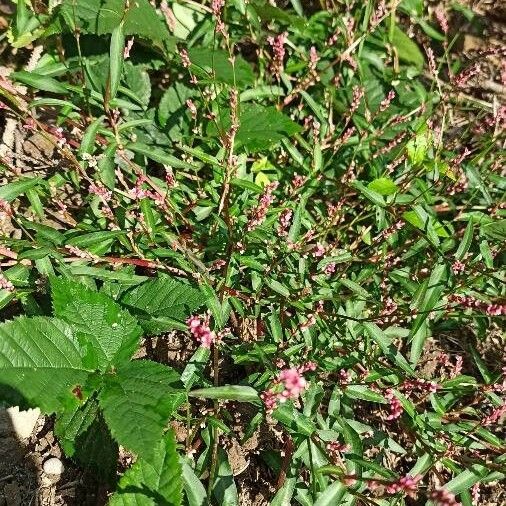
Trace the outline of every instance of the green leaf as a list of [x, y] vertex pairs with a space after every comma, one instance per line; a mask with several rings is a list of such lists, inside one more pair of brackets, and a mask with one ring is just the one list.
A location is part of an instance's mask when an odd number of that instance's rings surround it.
[[291, 477], [286, 479], [282, 487], [278, 490], [270, 503], [270, 506], [290, 506], [292, 503], [292, 498], [295, 490], [295, 486], [297, 481], [295, 477]]
[[493, 223], [486, 224], [481, 227], [481, 233], [493, 239], [496, 239], [500, 241], [506, 241], [506, 219], [502, 219]]
[[122, 231], [96, 231], [75, 236], [66, 241], [66, 245], [69, 245], [84, 249], [94, 254], [99, 255], [107, 253], [118, 237], [126, 234]]
[[454, 495], [460, 493], [468, 489], [485, 477], [490, 472], [487, 467], [479, 464], [472, 464], [465, 470], [460, 473], [443, 487]]
[[472, 216], [471, 216], [466, 227], [463, 238], [458, 247], [455, 257], [459, 260], [463, 260], [470, 247], [472, 241], [473, 235], [474, 225]]
[[347, 396], [351, 398], [364, 400], [372, 402], [385, 403], [386, 401], [384, 397], [380, 394], [372, 390], [365, 385], [350, 385], [346, 386], [344, 391]]
[[[241, 109], [239, 119], [240, 124], [235, 137], [235, 141], [238, 148], [243, 147], [252, 152], [262, 151], [277, 143], [284, 138], [288, 137], [299, 132], [302, 128], [287, 116], [273, 107], [267, 107], [257, 104], [245, 104]], [[225, 109], [218, 121], [220, 128], [225, 131], [230, 128], [230, 117], [229, 110]], [[218, 133], [214, 124], [210, 124], [208, 131], [208, 135], [217, 135]]]
[[422, 69], [425, 61], [422, 53], [416, 43], [411, 39], [396, 25], [393, 31], [392, 45], [396, 48], [400, 60], [408, 64], [412, 64], [420, 70]]
[[86, 432], [98, 415], [99, 411], [98, 402], [93, 398], [89, 398], [83, 405], [79, 405], [72, 409], [67, 410], [57, 417], [54, 427], [54, 432], [58, 439], [66, 455], [72, 457], [76, 452], [76, 439], [82, 434]]
[[184, 461], [182, 463], [182, 469], [183, 485], [187, 501], [189, 506], [205, 506], [207, 503], [207, 496], [206, 491], [202, 483], [198, 478], [189, 464]]
[[24, 193], [28, 190], [32, 188], [36, 185], [41, 182], [41, 178], [25, 178], [3, 185], [0, 189], [0, 199], [5, 201], [10, 202], [20, 195]]
[[192, 64], [190, 70], [199, 76], [231, 85], [236, 85], [240, 87], [245, 87], [253, 84], [255, 78], [251, 67], [240, 55], [235, 55], [234, 64], [230, 62], [228, 53], [222, 50], [217, 50], [209, 48], [197, 47], [192, 47], [187, 49], [189, 57]]
[[157, 116], [159, 122], [173, 141], [180, 141], [189, 131], [191, 126], [192, 120], [186, 104], [187, 100], [195, 96], [195, 91], [178, 81], [177, 81], [165, 91], [158, 105]]
[[345, 486], [339, 481], [335, 481], [327, 487], [324, 491], [319, 494], [318, 498], [314, 504], [314, 506], [335, 506], [341, 504], [342, 499], [347, 491]]
[[158, 148], [140, 143], [136, 142], [127, 145], [126, 148], [136, 153], [139, 153], [156, 162], [176, 168], [194, 170], [194, 166], [175, 157]]
[[116, 491], [109, 501], [109, 506], [180, 506], [182, 502], [182, 471], [177, 452], [174, 432], [170, 430], [156, 446], [153, 456], [149, 459], [139, 458], [136, 462], [121, 478]]
[[353, 187], [359, 190], [361, 194], [362, 194], [369, 200], [375, 204], [381, 207], [385, 207], [386, 203], [382, 195], [379, 193], [365, 186], [362, 182], [356, 180], [351, 183]]
[[15, 80], [38, 90], [59, 94], [67, 94], [67, 88], [54, 78], [38, 74], [34, 72], [22, 71], [18, 71], [16, 72], [12, 72], [9, 77]]
[[17, 390], [29, 404], [38, 406], [45, 412], [50, 413], [62, 410], [63, 406], [75, 403], [76, 399], [72, 391], [78, 385], [84, 385], [90, 370], [84, 366], [79, 343], [68, 324], [55, 318], [39, 317], [21, 317], [17, 319], [0, 325], [0, 383]]
[[117, 365], [129, 359], [137, 349], [142, 331], [135, 319], [116, 302], [103, 293], [93, 291], [81, 283], [62, 278], [52, 278], [51, 283], [53, 304], [55, 315], [71, 325], [85, 353], [85, 363], [91, 368], [97, 368], [104, 371], [112, 365]]
[[213, 489], [213, 494], [220, 506], [239, 506], [238, 493], [226, 452], [219, 446], [217, 455], [218, 465], [217, 474], [215, 478]]
[[112, 437], [100, 411], [97, 416], [93, 419], [92, 423], [86, 431], [78, 435], [75, 442], [76, 451], [72, 458], [77, 461], [80, 467], [100, 477], [100, 481], [111, 484], [115, 483], [116, 479], [119, 447]]
[[56, 13], [61, 24], [73, 29], [74, 19], [81, 33], [89, 33], [98, 35], [111, 34], [120, 23], [124, 15], [124, 35], [136, 35], [152, 42], [159, 46], [164, 42], [173, 40], [165, 23], [148, 0], [136, 0], [130, 3], [130, 7], [125, 15], [124, 14], [125, 0], [64, 0]]
[[277, 420], [290, 429], [295, 432], [307, 436], [311, 436], [316, 431], [316, 427], [309, 417], [307, 417], [295, 409], [291, 403], [284, 403], [276, 408], [272, 414], [272, 417]]
[[381, 195], [386, 196], [391, 195], [397, 192], [398, 188], [396, 184], [390, 178], [382, 177], [373, 180], [366, 186], [371, 190]]
[[109, 70], [109, 100], [115, 99], [120, 82], [124, 58], [125, 39], [124, 30], [124, 22], [122, 21], [113, 29], [111, 39], [110, 47]]
[[[300, 131], [301, 127], [287, 116], [282, 113], [273, 107], [266, 107], [256, 104], [247, 104], [241, 108], [240, 118], [240, 125], [235, 138], [238, 146], [243, 146], [252, 152], [262, 151], [279, 142], [282, 138], [290, 136]], [[223, 128], [228, 128], [225, 124]]]
[[99, 400], [104, 416], [113, 436], [118, 443], [137, 453], [140, 457], [150, 459], [171, 414], [185, 401], [186, 395], [179, 387], [179, 375], [172, 369], [161, 364], [145, 360], [139, 360], [119, 366], [115, 374], [110, 374], [106, 377], [104, 387], [100, 394]]
[[204, 369], [209, 361], [211, 352], [209, 348], [200, 346], [193, 355], [187, 364], [181, 375], [181, 380], [187, 390], [191, 388], [194, 383], [201, 377], [203, 377]]
[[210, 399], [229, 400], [235, 400], [243, 402], [249, 402], [256, 403], [260, 401], [257, 391], [251, 387], [238, 385], [227, 385], [223, 386], [205, 388], [191, 391], [188, 395], [194, 397]]
[[390, 338], [375, 324], [371, 322], [364, 322], [363, 325], [371, 337], [380, 347], [384, 355], [388, 357], [393, 362], [410, 375], [414, 375], [414, 371], [404, 357], [392, 343]]
[[125, 306], [139, 319], [140, 323], [147, 332], [154, 333], [159, 333], [172, 327], [169, 320], [163, 321], [160, 317], [173, 319], [181, 323], [206, 302], [206, 298], [201, 291], [188, 284], [176, 280], [168, 276], [162, 274], [157, 277], [133, 288], [125, 293], [120, 300], [121, 304]]

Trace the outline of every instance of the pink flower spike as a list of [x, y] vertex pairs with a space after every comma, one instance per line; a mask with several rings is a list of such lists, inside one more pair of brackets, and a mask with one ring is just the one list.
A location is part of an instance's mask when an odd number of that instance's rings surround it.
[[206, 320], [202, 321], [201, 317], [195, 315], [188, 318], [186, 322], [188, 326], [189, 330], [193, 336], [203, 347], [210, 348], [216, 338], [215, 332], [211, 331]]

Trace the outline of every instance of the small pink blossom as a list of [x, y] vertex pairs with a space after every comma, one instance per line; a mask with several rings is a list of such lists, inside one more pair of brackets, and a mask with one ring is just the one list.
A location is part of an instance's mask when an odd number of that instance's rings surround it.
[[439, 506], [461, 506], [461, 503], [456, 500], [455, 495], [449, 492], [445, 489], [437, 489], [432, 491], [428, 494], [428, 498], [434, 502]]
[[182, 64], [184, 68], [188, 68], [191, 66], [191, 62], [189, 56], [189, 55], [186, 49], [183, 48], [179, 50], [179, 55], [181, 59]]
[[194, 103], [191, 99], [187, 99], [186, 102], [186, 104], [188, 108], [193, 119], [195, 120], [197, 116], [197, 109]]
[[288, 229], [290, 225], [293, 214], [292, 210], [287, 208], [282, 211], [279, 217], [279, 222], [277, 230], [278, 236], [283, 237], [288, 236]]
[[389, 402], [390, 413], [386, 416], [386, 420], [394, 420], [398, 418], [402, 415], [403, 409], [402, 405], [398, 398], [395, 395], [392, 389], [388, 388], [385, 392], [384, 396]]
[[212, 344], [215, 340], [216, 336], [214, 332], [210, 330], [209, 325], [208, 319], [203, 318], [195, 315], [188, 318], [186, 322], [192, 335], [202, 346], [206, 348], [210, 348]]
[[458, 260], [455, 260], [452, 264], [452, 270], [455, 275], [459, 275], [464, 273], [465, 271], [465, 264], [462, 262]]
[[400, 478], [396, 481], [386, 486], [386, 492], [389, 494], [395, 494], [399, 492], [404, 493], [413, 498], [415, 498], [418, 487], [418, 482], [422, 479], [422, 475], [417, 475], [413, 477], [408, 475]]
[[334, 262], [330, 262], [325, 266], [323, 270], [324, 272], [327, 276], [330, 276], [335, 273], [337, 264]]
[[505, 401], [502, 405], [492, 410], [487, 416], [482, 419], [481, 424], [485, 426], [491, 425], [497, 423], [505, 414], [506, 416], [506, 403]]
[[273, 202], [275, 198], [273, 194], [274, 190], [278, 187], [278, 182], [276, 181], [265, 185], [264, 192], [260, 198], [257, 207], [251, 212], [250, 217], [246, 226], [247, 230], [250, 231], [254, 229], [264, 222], [266, 218], [268, 210], [270, 206]]
[[282, 370], [278, 377], [279, 381], [283, 382], [284, 389], [281, 395], [283, 397], [280, 399], [282, 403], [282, 399], [296, 399], [303, 392], [307, 385], [306, 381], [297, 368], [291, 367], [293, 368]]
[[390, 90], [385, 99], [382, 100], [380, 104], [379, 111], [379, 112], [383, 112], [388, 108], [395, 97], [395, 92], [392, 90]]
[[129, 39], [125, 45], [123, 55], [124, 59], [128, 59], [130, 56], [130, 52], [132, 48], [134, 41], [134, 37], [133, 37]]
[[286, 53], [284, 46], [286, 42], [288, 34], [286, 31], [276, 36], [271, 36], [267, 38], [267, 42], [271, 47], [273, 52], [273, 56], [270, 67], [273, 74], [278, 78], [283, 70], [285, 53]]
[[3, 289], [9, 292], [15, 291], [14, 290], [14, 286], [11, 281], [10, 281], [4, 276], [0, 272], [0, 289]]
[[320, 243], [317, 243], [312, 252], [312, 256], [315, 258], [319, 258], [325, 255], [326, 251], [326, 249], [324, 245]]

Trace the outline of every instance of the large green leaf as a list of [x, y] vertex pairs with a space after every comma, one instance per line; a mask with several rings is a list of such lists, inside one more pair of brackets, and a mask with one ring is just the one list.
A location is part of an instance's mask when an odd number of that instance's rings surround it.
[[408, 64], [412, 64], [420, 70], [423, 66], [425, 61], [422, 53], [417, 44], [404, 33], [399, 27], [395, 26], [393, 34], [392, 44], [396, 48], [400, 60]]
[[109, 506], [179, 506], [182, 501], [182, 472], [176, 448], [174, 432], [170, 430], [156, 446], [153, 456], [148, 460], [140, 458], [123, 476], [119, 482], [116, 493], [110, 499]]
[[121, 304], [129, 308], [132, 313], [137, 316], [144, 329], [151, 333], [158, 333], [173, 327], [170, 320], [183, 321], [206, 302], [206, 297], [197, 289], [187, 284], [164, 275], [159, 276], [135, 287], [124, 294], [120, 300]]
[[78, 385], [82, 385], [86, 380], [90, 371], [84, 365], [79, 343], [68, 324], [55, 318], [39, 317], [22, 317], [0, 325], [0, 384], [7, 385], [21, 394], [29, 404], [35, 405], [48, 413], [62, 410], [63, 407], [76, 401], [76, 397], [71, 391]]
[[[235, 137], [235, 141], [238, 148], [243, 147], [252, 152], [257, 152], [267, 149], [284, 138], [299, 132], [302, 128], [287, 116], [273, 107], [265, 107], [258, 104], [245, 104], [241, 109], [239, 121], [240, 125]], [[220, 128], [226, 131], [230, 126], [230, 115], [228, 110], [225, 109], [218, 122]], [[208, 129], [208, 135], [216, 135], [217, 131], [214, 125], [210, 125]]]
[[233, 65], [230, 61], [229, 54], [222, 50], [215, 50], [211, 48], [193, 47], [188, 49], [189, 58], [192, 64], [191, 67], [192, 72], [204, 78], [242, 87], [253, 84], [254, 80], [254, 75], [251, 66], [240, 56], [236, 56]]
[[[125, 0], [64, 0], [61, 6], [57, 11], [58, 20], [62, 26], [73, 27], [75, 23], [82, 33], [86, 33], [99, 35], [110, 34], [119, 24], [123, 16]], [[172, 41], [174, 37], [171, 36], [165, 23], [155, 10], [148, 0], [136, 0], [130, 3], [130, 7], [124, 19], [124, 35], [136, 35], [159, 44], [164, 41]]]
[[91, 290], [81, 283], [62, 278], [53, 278], [51, 283], [52, 289], [52, 296], [55, 315], [69, 323], [73, 328], [85, 352], [86, 365], [103, 370], [112, 365], [116, 365], [129, 359], [137, 348], [142, 331], [133, 317], [113, 300], [103, 293]]
[[104, 413], [104, 416], [114, 438], [122, 445], [137, 453], [142, 458], [151, 458], [170, 416], [184, 401], [186, 397], [185, 393], [179, 389], [179, 375], [172, 369], [161, 364], [145, 360], [132, 362], [118, 367], [116, 373], [108, 375], [105, 380], [105, 386], [100, 394], [99, 401]]

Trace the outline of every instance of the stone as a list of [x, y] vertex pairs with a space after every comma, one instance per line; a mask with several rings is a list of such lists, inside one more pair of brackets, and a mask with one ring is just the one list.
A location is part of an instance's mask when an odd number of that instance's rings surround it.
[[28, 438], [32, 433], [40, 416], [40, 411], [38, 408], [25, 410], [20, 410], [18, 406], [5, 409], [0, 409], [0, 434], [14, 434], [19, 439], [23, 440]]
[[64, 470], [64, 466], [60, 459], [54, 457], [45, 461], [43, 465], [43, 471], [48, 475], [58, 476], [62, 474]]

